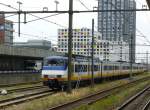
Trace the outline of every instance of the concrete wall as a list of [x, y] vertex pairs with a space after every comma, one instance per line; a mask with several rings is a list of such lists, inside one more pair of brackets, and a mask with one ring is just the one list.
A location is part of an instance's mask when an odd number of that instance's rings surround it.
[[40, 81], [41, 77], [41, 74], [39, 73], [34, 73], [30, 74], [32, 73], [21, 74], [17, 73], [19, 74], [2, 74], [1, 72], [0, 77], [0, 85], [11, 84], [22, 83], [31, 82]]
[[31, 48], [23, 47], [22, 48], [20, 47], [21, 48], [17, 47], [2, 45], [0, 45], [0, 55], [4, 55], [17, 56], [28, 57], [41, 58], [54, 55], [62, 55], [64, 54], [60, 53], [48, 50], [40, 49]]

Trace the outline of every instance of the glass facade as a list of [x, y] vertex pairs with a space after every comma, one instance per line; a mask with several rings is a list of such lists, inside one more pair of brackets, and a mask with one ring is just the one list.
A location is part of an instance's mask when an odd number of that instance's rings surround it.
[[136, 9], [136, 4], [135, 0], [98, 0], [98, 6], [99, 10], [112, 10], [114, 11], [110, 11], [98, 12], [98, 30], [102, 35], [102, 40], [116, 41], [120, 41], [127, 42], [129, 45], [131, 37], [131, 35], [133, 40], [132, 44], [134, 44], [134, 50], [133, 48], [134, 57], [135, 59], [135, 47], [136, 37], [135, 39], [136, 33], [136, 12], [134, 11], [116, 11], [119, 10]]
[[[72, 51], [73, 49], [73, 54], [75, 54], [87, 56], [91, 56], [92, 48], [91, 44], [92, 40], [92, 30], [87, 28], [83, 28], [79, 29], [73, 29], [73, 46]], [[94, 55], [95, 57], [99, 57], [101, 60], [108, 61], [115, 61], [120, 60], [118, 56], [114, 58], [115, 57], [110, 54], [114, 49], [111, 48], [113, 44], [113, 43], [107, 40], [102, 40], [98, 38], [101, 38], [101, 34], [97, 32], [95, 32], [94, 39], [95, 37], [94, 46]], [[58, 52], [68, 53], [68, 30], [64, 29], [59, 29], [58, 32]], [[119, 51], [120, 49], [120, 47], [116, 47], [115, 50]], [[124, 47], [123, 50], [128, 50], [128, 47]]]
[[[107, 12], [103, 11], [105, 12], [99, 12], [98, 15], [98, 30], [101, 34], [102, 32], [102, 39], [105, 40], [114, 41], [118, 41], [122, 40], [126, 42], [128, 42], [132, 33], [135, 39], [135, 34], [136, 18], [136, 14], [135, 12], [119, 11], [111, 11]], [[136, 8], [136, 4], [134, 0], [98, 0], [98, 4], [99, 10], [121, 10], [130, 9], [134, 9]], [[130, 35], [125, 35], [128, 34]]]

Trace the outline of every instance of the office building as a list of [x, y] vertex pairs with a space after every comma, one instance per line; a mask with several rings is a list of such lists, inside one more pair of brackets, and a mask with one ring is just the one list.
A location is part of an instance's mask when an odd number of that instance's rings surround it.
[[[121, 52], [124, 53], [129, 51], [128, 46], [123, 44], [127, 44], [124, 42], [119, 43], [125, 45], [124, 46], [120, 45], [115, 45], [119, 42], [114, 42], [106, 40], [101, 40], [101, 34], [98, 32], [94, 32], [94, 56], [99, 58], [100, 60], [105, 61], [121, 61], [119, 60], [125, 61], [129, 61], [129, 56], [126, 54], [121, 54]], [[88, 56], [91, 56], [92, 48], [91, 50], [92, 34], [92, 30], [87, 28], [83, 28], [79, 29], [73, 29], [73, 46], [72, 50], [73, 54]], [[58, 47], [57, 51], [60, 52], [64, 53], [68, 53], [68, 29], [59, 29], [58, 32]], [[113, 54], [117, 52], [119, 54]]]
[[8, 45], [12, 45], [13, 43], [13, 22], [9, 20], [6, 20], [4, 14], [0, 14], [0, 44]]
[[[131, 44], [131, 40], [132, 38], [133, 51], [132, 49], [133, 57], [133, 61], [135, 61], [135, 51], [136, 33], [136, 12], [134, 11], [116, 11], [119, 10], [128, 10], [136, 9], [136, 4], [135, 0], [98, 0], [98, 9], [101, 10], [115, 10], [113, 11], [98, 12], [98, 31], [102, 34], [101, 39], [103, 40], [116, 41], [116, 42], [120, 41], [125, 42], [129, 44]], [[131, 45], [130, 48], [131, 50]]]

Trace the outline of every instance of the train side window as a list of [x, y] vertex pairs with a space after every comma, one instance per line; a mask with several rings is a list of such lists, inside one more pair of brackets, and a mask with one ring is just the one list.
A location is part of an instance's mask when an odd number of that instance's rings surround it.
[[112, 68], [109, 66], [108, 65], [107, 70], [110, 70]]
[[94, 65], [94, 71], [98, 71], [98, 65]]
[[75, 72], [79, 72], [79, 65], [75, 65]]
[[75, 72], [87, 72], [87, 65], [75, 65]]
[[114, 67], [117, 69], [115, 70], [119, 70], [119, 66]]
[[84, 72], [87, 72], [87, 65], [85, 65], [84, 68]]
[[129, 65], [128, 68], [129, 69], [130, 69]]
[[123, 66], [123, 70], [126, 70], [126, 66]]
[[113, 66], [109, 66], [109, 70], [113, 70]]
[[107, 67], [105, 64], [104, 69], [105, 70], [107, 70], [108, 65]]

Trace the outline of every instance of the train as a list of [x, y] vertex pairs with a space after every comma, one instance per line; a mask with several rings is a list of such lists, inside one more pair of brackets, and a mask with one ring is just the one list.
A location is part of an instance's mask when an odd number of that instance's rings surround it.
[[[67, 87], [68, 75], [68, 57], [64, 56], [52, 56], [45, 58], [43, 67], [42, 68], [42, 80], [44, 85], [47, 86], [52, 89], [59, 88], [63, 88]], [[102, 61], [98, 59], [100, 58], [94, 58], [94, 69], [94, 82], [99, 81], [103, 79], [112, 78], [117, 78], [125, 76], [129, 76], [131, 72], [130, 65], [130, 63], [126, 62], [118, 62]], [[71, 84], [74, 88], [75, 87], [80, 84], [86, 83], [90, 83], [91, 79], [91, 71], [92, 61], [91, 57], [82, 56], [74, 55], [72, 58], [72, 66], [71, 64], [72, 70]], [[145, 64], [137, 63], [133, 63], [132, 66], [132, 73], [133, 75], [138, 73], [138, 74], [143, 72], [146, 71], [146, 66]]]

